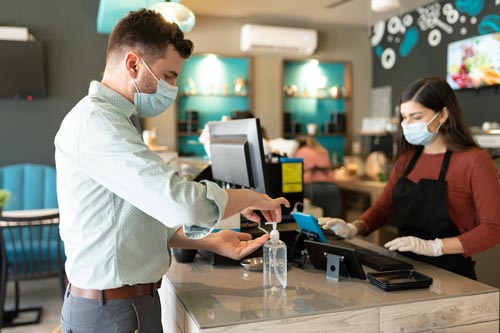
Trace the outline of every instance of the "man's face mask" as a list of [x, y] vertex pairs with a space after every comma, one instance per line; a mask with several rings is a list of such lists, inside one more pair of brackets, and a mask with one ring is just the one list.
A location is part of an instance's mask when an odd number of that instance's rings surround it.
[[151, 94], [145, 93], [141, 93], [138, 88], [137, 84], [134, 79], [134, 85], [137, 92], [134, 93], [134, 102], [137, 108], [139, 118], [147, 118], [154, 117], [164, 112], [174, 101], [177, 95], [178, 88], [169, 84], [165, 81], [157, 78], [141, 57], [141, 60], [151, 74], [158, 82], [157, 91]]
[[409, 124], [401, 123], [402, 128], [405, 139], [412, 145], [426, 145], [430, 143], [435, 139], [442, 124], [439, 125], [437, 129], [433, 132], [429, 132], [428, 125], [432, 123], [436, 118], [439, 114], [439, 111], [428, 123], [422, 122], [413, 123]]

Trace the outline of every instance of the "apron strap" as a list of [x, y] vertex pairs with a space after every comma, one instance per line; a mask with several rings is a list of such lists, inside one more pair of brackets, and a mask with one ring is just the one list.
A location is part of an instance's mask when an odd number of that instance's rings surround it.
[[439, 180], [444, 182], [446, 174], [451, 157], [452, 151], [448, 149], [447, 149], [444, 157], [440, 172]]
[[424, 147], [422, 146], [417, 148], [415, 153], [410, 161], [410, 162], [408, 166], [405, 171], [404, 175], [405, 177], [411, 172], [415, 165], [418, 159], [422, 152]]

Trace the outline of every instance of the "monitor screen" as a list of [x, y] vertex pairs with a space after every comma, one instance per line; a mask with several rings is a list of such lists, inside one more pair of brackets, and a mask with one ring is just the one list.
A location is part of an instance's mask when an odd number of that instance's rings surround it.
[[466, 39], [454, 42], [448, 44], [447, 57], [447, 81], [453, 89], [457, 90], [461, 89], [474, 88], [497, 85], [500, 84], [500, 32]]
[[18, 98], [41, 97], [46, 96], [45, 72], [43, 44], [41, 42], [7, 41], [0, 41], [0, 98]]
[[267, 175], [265, 169], [265, 162], [260, 123], [259, 118], [250, 118], [223, 122], [209, 123], [211, 157], [212, 163], [212, 172], [214, 180], [218, 180], [231, 183], [243, 187], [249, 187], [261, 193], [267, 193]]
[[249, 145], [247, 139], [234, 139], [215, 138], [210, 141], [210, 152], [212, 163], [212, 176], [216, 180], [246, 188], [252, 188], [255, 186], [253, 180], [251, 161], [249, 150]]

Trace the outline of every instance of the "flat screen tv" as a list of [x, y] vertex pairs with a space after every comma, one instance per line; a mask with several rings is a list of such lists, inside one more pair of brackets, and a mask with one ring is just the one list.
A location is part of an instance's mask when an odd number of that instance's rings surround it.
[[454, 42], [448, 44], [447, 57], [447, 81], [453, 89], [457, 90], [462, 89], [499, 85], [500, 83], [500, 32], [474, 37]]
[[45, 66], [45, 61], [43, 45], [40, 41], [2, 41], [0, 43], [0, 98], [19, 98], [31, 100], [31, 98], [42, 97], [46, 97]]

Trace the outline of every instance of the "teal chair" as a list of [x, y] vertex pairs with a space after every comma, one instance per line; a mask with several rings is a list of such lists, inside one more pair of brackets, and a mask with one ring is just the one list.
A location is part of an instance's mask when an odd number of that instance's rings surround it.
[[[0, 188], [11, 191], [11, 197], [0, 216], [0, 261], [1, 265], [0, 280], [0, 327], [7, 327], [39, 323], [41, 315], [42, 307], [20, 308], [19, 281], [56, 277], [60, 279], [62, 295], [65, 287], [64, 258], [63, 245], [59, 235], [59, 214], [57, 210], [44, 214], [17, 214], [9, 217], [9, 211], [37, 210], [58, 208], [56, 189], [56, 173], [55, 168], [51, 166], [32, 164], [20, 164], [0, 167]], [[15, 309], [5, 311], [5, 303], [7, 282], [15, 282]], [[18, 320], [19, 314], [24, 312], [35, 312], [35, 319], [27, 321]]]

